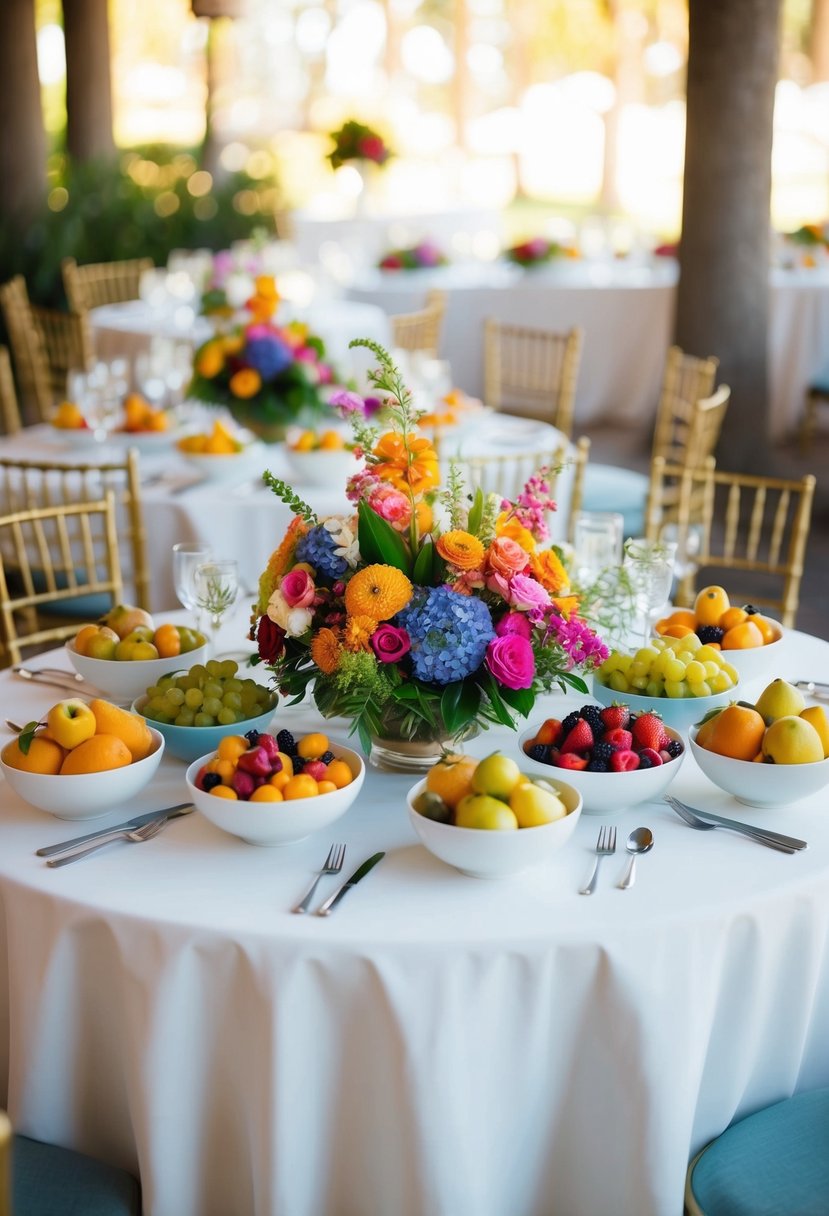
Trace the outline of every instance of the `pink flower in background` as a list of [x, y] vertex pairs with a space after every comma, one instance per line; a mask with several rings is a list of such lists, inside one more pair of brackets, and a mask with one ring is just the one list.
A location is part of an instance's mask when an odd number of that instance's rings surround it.
[[370, 639], [370, 644], [378, 660], [382, 662], [396, 662], [403, 658], [411, 649], [411, 643], [408, 633], [404, 629], [384, 623], [379, 625]]
[[516, 609], [529, 612], [531, 619], [540, 620], [544, 614], [544, 610], [550, 606], [551, 600], [549, 594], [541, 584], [534, 578], [519, 574], [510, 579], [508, 601]]
[[511, 689], [523, 689], [531, 687], [535, 672], [535, 659], [531, 644], [528, 640], [513, 632], [493, 639], [488, 645], [486, 653], [486, 664], [496, 681]]
[[440, 265], [443, 259], [443, 255], [437, 245], [432, 242], [424, 241], [416, 247], [415, 253], [419, 264], [424, 267], [430, 268]]
[[527, 552], [515, 541], [508, 537], [496, 537], [492, 542], [487, 552], [486, 559], [486, 565], [488, 570], [508, 577], [521, 571], [528, 565], [529, 559]]
[[316, 588], [313, 580], [306, 570], [295, 569], [284, 576], [280, 584], [280, 590], [288, 606], [292, 608], [305, 608], [310, 606], [314, 601], [316, 593]]
[[592, 662], [598, 664], [608, 658], [609, 650], [596, 633], [583, 621], [574, 617], [567, 619], [553, 612], [549, 618], [545, 641], [550, 640], [559, 643], [566, 653], [571, 666]]
[[357, 503], [369, 497], [370, 493], [382, 484], [380, 478], [370, 470], [364, 469], [352, 475], [346, 483], [346, 496], [350, 502]]
[[532, 631], [530, 623], [526, 616], [519, 612], [510, 612], [505, 614], [495, 627], [496, 636], [505, 636], [509, 634], [515, 634], [529, 640]]
[[346, 390], [339, 390], [331, 395], [329, 403], [337, 409], [342, 417], [346, 418], [353, 413], [364, 413], [364, 400], [360, 395], [352, 391]]
[[411, 500], [403, 493], [386, 484], [381, 484], [369, 494], [368, 505], [374, 512], [389, 523], [397, 530], [401, 531], [406, 529], [411, 521], [412, 509]]

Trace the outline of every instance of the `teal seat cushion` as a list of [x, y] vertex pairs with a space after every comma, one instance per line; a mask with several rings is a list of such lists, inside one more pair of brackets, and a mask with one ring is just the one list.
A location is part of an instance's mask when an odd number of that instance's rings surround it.
[[649, 480], [647, 476], [621, 467], [601, 464], [588, 464], [585, 473], [582, 510], [596, 512], [618, 512], [624, 517], [624, 538], [640, 536], [644, 533], [645, 511]]
[[690, 1166], [688, 1177], [688, 1198], [693, 1199], [703, 1216], [826, 1216], [829, 1211], [829, 1089], [823, 1089], [799, 1094], [733, 1124], [705, 1149]]
[[12, 1213], [16, 1216], [141, 1216], [141, 1199], [139, 1182], [126, 1172], [79, 1153], [15, 1135], [12, 1150]]

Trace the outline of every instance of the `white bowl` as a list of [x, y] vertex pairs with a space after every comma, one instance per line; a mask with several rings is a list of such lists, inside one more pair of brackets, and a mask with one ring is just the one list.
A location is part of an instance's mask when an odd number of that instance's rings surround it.
[[66, 649], [71, 663], [87, 683], [106, 693], [111, 699], [122, 702], [135, 700], [164, 675], [176, 671], [183, 671], [198, 663], [204, 663], [208, 656], [208, 643], [186, 653], [166, 658], [139, 660], [110, 660], [98, 659], [79, 654], [74, 648], [74, 639], [66, 642]]
[[770, 672], [782, 672], [781, 659], [786, 644], [784, 628], [776, 622], [773, 622], [778, 630], [778, 639], [759, 647], [744, 649], [729, 649], [722, 652], [723, 658], [738, 671], [741, 685]]
[[783, 807], [815, 793], [829, 783], [829, 759], [805, 764], [772, 764], [734, 759], [717, 754], [699, 746], [696, 741], [697, 730], [693, 729], [689, 737], [692, 754], [705, 776], [721, 789], [733, 795], [737, 801], [749, 806], [763, 808]]
[[498, 878], [518, 873], [532, 866], [543, 864], [570, 840], [582, 810], [582, 796], [574, 786], [557, 779], [553, 782], [568, 812], [564, 818], [542, 826], [506, 831], [463, 828], [429, 819], [414, 809], [414, 801], [426, 787], [425, 777], [409, 790], [407, 798], [410, 821], [422, 844], [437, 857], [468, 876], [482, 878]]
[[[554, 784], [558, 784], [558, 775], [562, 774], [582, 795], [584, 813], [603, 813], [614, 812], [643, 802], [658, 801], [675, 777], [685, 756], [685, 752], [668, 762], [648, 769], [639, 769], [628, 772], [590, 772], [586, 770], [567, 770], [532, 759], [524, 751], [524, 745], [535, 737], [538, 727], [533, 727], [522, 734], [519, 741], [522, 757], [520, 762], [522, 769], [549, 780]], [[674, 740], [682, 741], [680, 733], [666, 726], [666, 733]], [[619, 694], [620, 701], [627, 700]]]
[[664, 697], [652, 697], [626, 692], [618, 692], [601, 683], [594, 673], [592, 692], [593, 697], [605, 706], [618, 702], [628, 705], [634, 714], [650, 710], [658, 712], [666, 725], [680, 732], [687, 732], [692, 725], [699, 722], [710, 710], [739, 699], [740, 682], [724, 692], [704, 697], [690, 697], [679, 699]]
[[164, 749], [164, 740], [159, 732], [151, 728], [153, 739], [153, 751], [144, 759], [117, 769], [87, 774], [52, 774], [30, 773], [7, 765], [0, 754], [0, 767], [8, 783], [26, 802], [59, 818], [69, 820], [83, 820], [99, 817], [116, 808], [120, 808], [149, 783], [158, 768]]
[[252, 478], [267, 467], [268, 457], [264, 443], [255, 442], [247, 445], [238, 452], [222, 454], [183, 451], [179, 449], [180, 455], [204, 477], [209, 480], [219, 482]]
[[[221, 739], [230, 735], [244, 735], [253, 729], [265, 733], [276, 712], [276, 701], [272, 708], [260, 715], [231, 724], [200, 727], [161, 723], [145, 717], [147, 724], [160, 732], [165, 739], [167, 753], [189, 763], [208, 752], [217, 748]], [[133, 712], [144, 717], [143, 710], [148, 700], [146, 693], [135, 700], [131, 706]]]
[[284, 455], [291, 468], [296, 483], [307, 485], [337, 487], [343, 486], [347, 478], [358, 471], [362, 466], [362, 461], [355, 458], [353, 452], [346, 449], [317, 449], [310, 451], [298, 451], [286, 445], [284, 449]]
[[332, 742], [329, 746], [335, 757], [343, 759], [350, 767], [354, 778], [348, 786], [316, 797], [279, 802], [252, 802], [219, 798], [196, 787], [195, 778], [202, 766], [214, 757], [214, 751], [202, 756], [189, 766], [185, 775], [189, 797], [200, 812], [216, 826], [250, 844], [264, 846], [281, 846], [297, 842], [328, 826], [345, 814], [356, 798], [364, 782], [365, 768], [362, 758], [356, 752]]

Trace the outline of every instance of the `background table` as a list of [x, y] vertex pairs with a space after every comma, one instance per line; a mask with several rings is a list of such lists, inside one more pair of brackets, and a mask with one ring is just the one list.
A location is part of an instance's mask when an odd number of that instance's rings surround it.
[[[413, 778], [370, 771], [359, 800], [331, 832], [283, 849], [256, 849], [223, 834], [196, 815], [177, 822], [146, 847], [116, 846], [87, 861], [52, 872], [33, 854], [37, 847], [77, 834], [76, 828], [26, 806], [5, 788], [0, 815], [0, 1094], [20, 1132], [87, 1151], [141, 1173], [146, 1216], [340, 1216], [344, 1212], [426, 1216], [680, 1216], [687, 1158], [734, 1119], [795, 1092], [829, 1083], [829, 831], [824, 794], [779, 811], [747, 810], [708, 784], [687, 755], [673, 788], [689, 802], [806, 837], [809, 851], [788, 857], [726, 832], [694, 833], [660, 803], [582, 819], [569, 846], [540, 869], [492, 883], [462, 876], [421, 849], [406, 817], [404, 795]], [[347, 842], [346, 871], [380, 848], [387, 857], [328, 921], [288, 913], [334, 838]], [[635, 888], [615, 890], [625, 857], [605, 861], [597, 893], [588, 900], [577, 894], [589, 870], [598, 827], [613, 818], [621, 840], [639, 823], [652, 826], [656, 848], [639, 863]], [[790, 677], [829, 675], [829, 645], [793, 633], [780, 672]], [[183, 765], [165, 758], [154, 786], [104, 822], [181, 800]], [[18, 716], [41, 714], [54, 698], [3, 673], [0, 686]], [[279, 709], [276, 722], [303, 731], [317, 721], [312, 709]], [[493, 731], [475, 743], [480, 755], [498, 746], [517, 754], [515, 736]], [[540, 708], [537, 717], [582, 703], [571, 693]], [[244, 621], [226, 639], [236, 649]]]

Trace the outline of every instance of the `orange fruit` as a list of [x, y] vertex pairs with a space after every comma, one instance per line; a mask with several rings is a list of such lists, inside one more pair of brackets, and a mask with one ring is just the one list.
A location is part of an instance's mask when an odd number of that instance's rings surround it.
[[449, 807], [454, 809], [462, 798], [472, 793], [472, 778], [478, 763], [474, 758], [458, 753], [451, 753], [444, 756], [430, 769], [426, 779], [426, 788], [440, 797]]
[[697, 745], [707, 749], [714, 727], [717, 718], [722, 711], [721, 709], [715, 714], [709, 718], [699, 727], [696, 738]]
[[88, 774], [112, 770], [129, 765], [133, 761], [130, 749], [122, 739], [113, 734], [97, 733], [70, 751], [66, 756], [60, 769], [61, 775], [71, 775]]
[[98, 624], [87, 624], [82, 627], [75, 636], [74, 643], [75, 650], [82, 655], [86, 654], [86, 646], [89, 640], [100, 632]]
[[132, 762], [144, 759], [153, 748], [153, 736], [145, 720], [139, 715], [123, 709], [103, 699], [93, 699], [90, 703], [90, 707], [95, 717], [97, 735], [112, 735], [121, 740], [129, 750]]
[[343, 788], [352, 782], [353, 776], [352, 772], [348, 764], [343, 759], [335, 759], [329, 762], [326, 771], [326, 780], [333, 781], [337, 788]]
[[284, 770], [272, 775], [269, 779], [269, 783], [275, 788], [281, 791], [291, 778], [293, 774]]
[[329, 748], [329, 743], [327, 738], [323, 733], [315, 732], [307, 735], [300, 739], [297, 746], [298, 755], [303, 759], [317, 759], [325, 753]]
[[345, 446], [345, 442], [342, 436], [338, 432], [329, 430], [322, 433], [320, 437], [318, 446], [322, 450], [340, 450]]
[[552, 744], [561, 731], [561, 722], [553, 717], [544, 721], [538, 731], [534, 740], [535, 743], [546, 745]]
[[662, 632], [664, 636], [675, 638], [681, 638], [694, 633], [694, 629], [686, 625], [680, 624], [668, 624]]
[[736, 625], [725, 633], [721, 641], [722, 650], [757, 648], [764, 644], [763, 636], [759, 629], [750, 618], [745, 621]]
[[160, 658], [177, 657], [181, 652], [181, 640], [177, 626], [169, 623], [161, 624], [155, 631], [152, 639]]
[[206, 771], [214, 773], [218, 775], [224, 785], [231, 785], [236, 766], [234, 762], [217, 756], [212, 759], [205, 765]]
[[730, 606], [730, 601], [727, 593], [720, 585], [713, 585], [704, 588], [697, 594], [694, 605], [694, 611], [697, 623], [700, 625], [717, 626], [721, 616]]
[[285, 800], [297, 800], [316, 796], [319, 790], [317, 781], [308, 774], [300, 773], [290, 778], [283, 788], [282, 792]]
[[338, 787], [331, 781], [327, 780], [321, 780], [318, 784], [318, 791], [320, 795], [336, 791]]
[[726, 632], [747, 620], [749, 615], [742, 607], [731, 607], [722, 614], [717, 625]]
[[281, 773], [288, 777], [294, 776], [293, 759], [285, 753], [280, 751], [278, 752], [278, 756], [282, 763]]
[[658, 628], [662, 624], [665, 628], [673, 626], [685, 626], [690, 631], [694, 631], [697, 623], [695, 615], [693, 611], [688, 609], [678, 609], [670, 613], [668, 617], [657, 623], [657, 630], [659, 632], [664, 632]]
[[751, 621], [760, 631], [763, 637], [764, 644], [768, 644], [778, 640], [781, 635], [777, 623], [757, 613], [748, 617]]
[[59, 773], [66, 754], [63, 748], [52, 739], [37, 734], [32, 740], [27, 753], [21, 751], [18, 739], [14, 739], [4, 747], [2, 754], [3, 761], [10, 767], [28, 772], [52, 775]]
[[756, 709], [734, 703], [725, 707], [714, 719], [712, 729], [704, 745], [706, 749], [721, 755], [740, 760], [753, 761], [761, 747], [765, 730], [765, 721]]
[[221, 739], [217, 748], [217, 758], [221, 760], [227, 760], [235, 764], [241, 754], [248, 750], [249, 747], [248, 740], [242, 736], [229, 735]]
[[249, 801], [254, 802], [283, 802], [283, 792], [271, 784], [266, 783], [254, 789], [250, 796]]
[[238, 800], [238, 796], [235, 790], [230, 786], [221, 784], [213, 786], [209, 792], [211, 796], [218, 797], [230, 800]]

